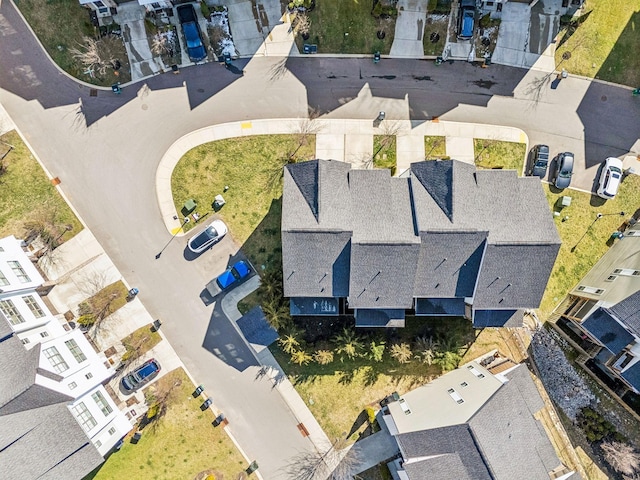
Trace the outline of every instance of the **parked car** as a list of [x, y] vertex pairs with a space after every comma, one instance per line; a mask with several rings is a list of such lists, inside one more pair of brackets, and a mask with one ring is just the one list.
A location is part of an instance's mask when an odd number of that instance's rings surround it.
[[614, 157], [610, 157], [605, 160], [600, 176], [597, 189], [597, 195], [605, 199], [610, 199], [614, 198], [618, 190], [622, 177], [623, 164], [620, 159]]
[[555, 188], [562, 189], [569, 187], [573, 171], [574, 159], [573, 153], [569, 152], [564, 152], [559, 154], [555, 164], [554, 179]]
[[177, 14], [182, 27], [189, 57], [194, 62], [202, 61], [207, 55], [203, 43], [202, 37], [198, 23], [196, 13], [193, 5], [188, 4], [186, 5], [181, 5], [176, 8]]
[[216, 219], [201, 232], [190, 239], [188, 243], [188, 248], [194, 253], [201, 253], [211, 247], [222, 239], [228, 231], [227, 227], [222, 220]]
[[122, 377], [121, 384], [124, 390], [128, 392], [133, 392], [150, 381], [157, 376], [161, 369], [159, 362], [154, 359], [150, 359], [131, 373]]
[[237, 262], [216, 278], [207, 284], [206, 288], [211, 296], [215, 296], [223, 291], [238, 285], [248, 278], [252, 271], [251, 268], [247, 262], [241, 260]]
[[543, 178], [546, 176], [548, 164], [549, 156], [549, 146], [540, 144], [535, 146], [531, 151], [531, 166], [528, 173], [530, 175], [537, 176]]
[[475, 0], [461, 0], [460, 9], [458, 19], [458, 39], [463, 40], [468, 40], [472, 38], [475, 26]]

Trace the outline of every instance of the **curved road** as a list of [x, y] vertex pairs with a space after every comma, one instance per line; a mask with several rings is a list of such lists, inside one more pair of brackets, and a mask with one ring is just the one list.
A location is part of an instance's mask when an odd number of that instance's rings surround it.
[[0, 100], [51, 174], [62, 179], [61, 187], [130, 284], [140, 287], [142, 301], [152, 314], [163, 319], [164, 332], [195, 378], [211, 391], [214, 401], [230, 420], [231, 429], [250, 458], [258, 461], [263, 478], [286, 478], [283, 469], [288, 459], [311, 444], [299, 435], [294, 418], [270, 382], [256, 380], [257, 366], [234, 329], [218, 320], [218, 311], [202, 303], [198, 295], [211, 276], [214, 261], [209, 252], [193, 262], [184, 261], [185, 238], [176, 238], [156, 261], [155, 256], [169, 239], [157, 206], [154, 181], [157, 163], [170, 145], [186, 133], [216, 123], [262, 118], [306, 117], [309, 106], [332, 118], [375, 118], [379, 110], [386, 110], [388, 119], [410, 119], [420, 122], [437, 116], [447, 120], [509, 125], [524, 129], [532, 143], [548, 142], [553, 152], [573, 150], [580, 168], [575, 177], [576, 185], [589, 190], [598, 164], [608, 155], [617, 156], [638, 148], [640, 133], [640, 102], [633, 100], [628, 89], [569, 77], [553, 90], [541, 73], [493, 65], [485, 70], [465, 63], [436, 65], [426, 61], [385, 59], [376, 66], [368, 59], [283, 58], [255, 58], [244, 65], [244, 75], [236, 75], [215, 63], [184, 69], [180, 75], [164, 74], [125, 88], [120, 96], [101, 90], [93, 97], [91, 89], [62, 75], [50, 62], [9, 1], [0, 3]]

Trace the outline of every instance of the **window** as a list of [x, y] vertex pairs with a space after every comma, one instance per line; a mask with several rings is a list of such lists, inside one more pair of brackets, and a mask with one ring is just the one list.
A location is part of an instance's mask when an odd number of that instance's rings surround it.
[[44, 312], [39, 305], [33, 295], [22, 296], [23, 300], [28, 307], [36, 318], [40, 318], [45, 316]]
[[98, 0], [97, 0], [93, 2], [96, 7], [101, 8], [105, 7], [104, 3], [102, 1]]
[[100, 448], [102, 444], [100, 440], [97, 440], [95, 443], [95, 447], [98, 448]]
[[98, 391], [91, 395], [93, 399], [104, 415], [105, 416], [107, 416], [113, 411], [111, 407], [106, 400], [100, 391]]
[[0, 286], [10, 285], [9, 284], [9, 282], [2, 272], [0, 270]]
[[75, 414], [80, 424], [85, 432], [89, 432], [97, 423], [95, 419], [88, 410], [83, 402], [80, 403], [72, 408], [72, 410]]
[[78, 363], [80, 363], [86, 360], [86, 357], [74, 339], [69, 339], [71, 340], [65, 341], [65, 344], [74, 357]]
[[466, 387], [468, 386], [467, 382], [463, 382], [459, 385], [461, 385], [461, 387]]
[[50, 336], [49, 335], [47, 331], [44, 331], [40, 333], [40, 336], [43, 338]]
[[114, 434], [116, 431], [115, 427], [111, 427], [108, 431], [108, 433], [110, 436]]
[[76, 388], [77, 387], [77, 383], [76, 382], [72, 382], [68, 384], [69, 389], [71, 389], [71, 390]]
[[90, 372], [86, 374], [85, 377], [87, 379], [91, 379], [93, 376], [91, 372]]
[[6, 300], [0, 300], [0, 309], [2, 312], [12, 325], [16, 325], [26, 322], [22, 316], [16, 308], [12, 301], [8, 299]]
[[29, 338], [25, 338], [21, 340], [23, 344], [27, 345], [26, 344], [30, 343], [30, 342]]
[[31, 282], [31, 280], [27, 274], [18, 261], [7, 261], [8, 264], [18, 278], [21, 283], [26, 283]]
[[58, 351], [56, 347], [49, 347], [43, 351], [44, 355], [50, 362], [52, 366], [57, 373], [61, 373], [65, 371], [69, 368], [67, 364], [62, 357]]

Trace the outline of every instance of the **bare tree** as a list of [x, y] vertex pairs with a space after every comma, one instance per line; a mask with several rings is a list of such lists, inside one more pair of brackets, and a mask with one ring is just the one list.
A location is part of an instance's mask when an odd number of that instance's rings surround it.
[[620, 442], [613, 441], [602, 443], [601, 447], [604, 453], [604, 457], [611, 467], [622, 474], [632, 476], [635, 474], [640, 473], [640, 454], [630, 445]]
[[287, 473], [290, 478], [297, 480], [353, 480], [356, 468], [360, 462], [360, 456], [358, 451], [353, 448], [347, 448], [345, 439], [336, 439], [332, 444], [322, 451], [315, 450], [310, 452], [302, 452], [292, 458], [287, 469]]
[[75, 47], [68, 49], [72, 56], [90, 71], [104, 76], [108, 69], [116, 67], [117, 55], [120, 39], [115, 36], [108, 35], [99, 39], [88, 37], [83, 37], [83, 42], [78, 49]]
[[182, 381], [178, 379], [171, 383], [167, 381], [159, 381], [149, 388], [145, 394], [145, 401], [149, 408], [145, 416], [142, 421], [144, 425], [151, 425], [153, 430], [156, 428], [160, 419], [163, 418], [167, 411], [172, 392], [181, 385]]
[[309, 34], [311, 23], [311, 21], [308, 16], [304, 13], [298, 12], [295, 17], [293, 24], [293, 30], [295, 35], [305, 36]]
[[168, 35], [162, 33], [158, 33], [152, 37], [151, 48], [152, 53], [157, 56], [166, 55], [171, 55], [172, 51], [172, 44], [169, 40]]

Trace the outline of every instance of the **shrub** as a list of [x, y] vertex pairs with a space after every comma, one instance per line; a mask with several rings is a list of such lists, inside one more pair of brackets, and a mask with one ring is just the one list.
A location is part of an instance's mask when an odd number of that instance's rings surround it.
[[209, 19], [211, 12], [209, 8], [209, 7], [204, 0], [201, 0], [200, 6], [202, 14], [206, 19]]
[[336, 352], [339, 354], [344, 354], [351, 360], [359, 356], [360, 352], [363, 348], [363, 345], [354, 331], [347, 328], [344, 328], [342, 333], [337, 335], [332, 339], [333, 343], [337, 345]]
[[319, 350], [314, 353], [313, 357], [316, 362], [321, 365], [326, 365], [332, 362], [333, 362], [334, 357], [333, 352], [332, 352], [328, 350]]
[[376, 413], [373, 407], [367, 406], [365, 409], [366, 414], [367, 414], [368, 421], [371, 425], [372, 424], [375, 422], [376, 418]]
[[297, 350], [301, 343], [298, 341], [293, 333], [290, 333], [279, 339], [279, 342], [284, 352], [289, 354], [293, 354]]
[[392, 345], [391, 350], [391, 356], [397, 361], [402, 364], [405, 364], [410, 362], [413, 355], [411, 349], [410, 345], [406, 343], [400, 343]]
[[428, 13], [435, 11], [438, 3], [437, 0], [428, 0], [427, 11]]
[[312, 356], [305, 351], [303, 350], [295, 350], [291, 355], [291, 361], [299, 365], [306, 365], [312, 360]]
[[374, 6], [373, 10], [372, 11], [372, 16], [376, 17], [374, 18], [379, 18], [383, 13], [383, 7], [380, 1], [378, 1]]
[[443, 371], [447, 371], [452, 370], [458, 367], [461, 357], [458, 353], [451, 351], [446, 351], [442, 352], [437, 352], [433, 361], [433, 362], [440, 366]]
[[376, 362], [383, 362], [383, 356], [385, 348], [385, 342], [381, 342], [377, 343], [373, 340], [370, 344], [370, 351], [369, 358]]
[[491, 20], [489, 12], [480, 18], [479, 25], [482, 28], [487, 28], [491, 26]]
[[573, 21], [573, 16], [571, 15], [565, 14], [560, 17], [560, 24], [561, 26], [565, 26], [570, 25]]
[[616, 431], [614, 426], [604, 418], [601, 414], [589, 407], [584, 407], [578, 415], [577, 420], [579, 425], [585, 434], [588, 441], [593, 443], [601, 440], [610, 435], [612, 435], [617, 438], [621, 437]]
[[81, 325], [86, 327], [90, 327], [96, 323], [96, 316], [90, 313], [88, 314], [82, 315], [78, 318], [77, 322]]

